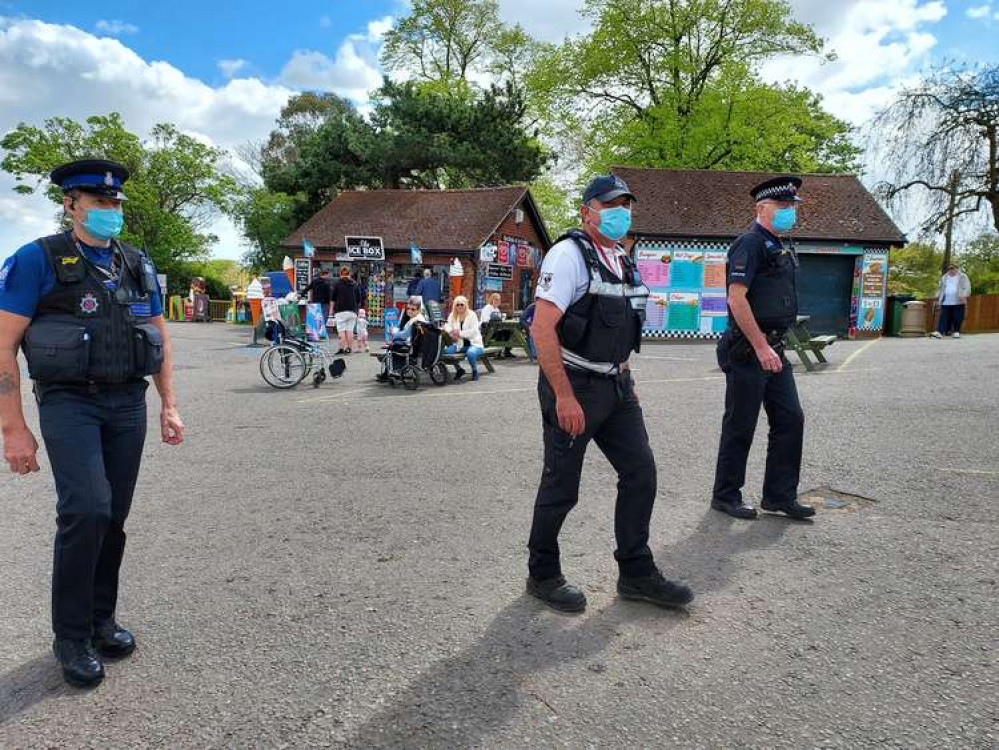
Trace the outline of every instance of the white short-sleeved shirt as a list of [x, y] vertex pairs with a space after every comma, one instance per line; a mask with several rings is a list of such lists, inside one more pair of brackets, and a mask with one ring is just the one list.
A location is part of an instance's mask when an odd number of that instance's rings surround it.
[[[573, 239], [564, 239], [552, 247], [545, 256], [540, 271], [535, 298], [548, 301], [556, 305], [563, 313], [586, 294], [591, 278], [582, 252]], [[615, 373], [619, 368], [613, 363], [589, 361], [563, 348], [562, 353], [563, 362], [570, 366], [607, 374]], [[618, 244], [615, 248], [597, 247], [597, 255], [601, 262], [620, 279], [622, 272], [621, 256], [626, 253]]]
[[[564, 239], [552, 247], [545, 256], [540, 270], [535, 299], [544, 299], [556, 305], [563, 313], [586, 293], [590, 282], [590, 273], [581, 250], [573, 239]], [[613, 248], [598, 247], [598, 257], [605, 266], [620, 278], [622, 271], [620, 258], [625, 253], [619, 245]]]

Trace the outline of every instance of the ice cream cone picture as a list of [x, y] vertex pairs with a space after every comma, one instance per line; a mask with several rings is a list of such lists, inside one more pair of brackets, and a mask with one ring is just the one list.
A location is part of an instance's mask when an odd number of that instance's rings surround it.
[[289, 256], [285, 256], [282, 264], [282, 268], [286, 275], [293, 291], [295, 287], [295, 270], [294, 263]]
[[875, 311], [874, 307], [868, 307], [865, 312], [863, 320], [865, 324], [870, 324], [874, 321]]
[[457, 296], [461, 294], [464, 272], [461, 262], [455, 257], [453, 259], [449, 269], [449, 276], [452, 296]]

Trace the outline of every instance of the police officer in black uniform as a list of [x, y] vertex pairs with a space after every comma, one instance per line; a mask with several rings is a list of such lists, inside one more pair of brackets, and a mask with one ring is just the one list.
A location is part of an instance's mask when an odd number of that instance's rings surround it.
[[72, 230], [29, 242], [6, 261], [0, 273], [0, 425], [3, 431], [4, 457], [13, 472], [23, 474], [38, 470], [37, 443], [25, 421], [21, 406], [17, 348], [22, 347], [38, 405], [41, 431], [53, 472], [58, 498], [52, 587], [53, 649], [68, 683], [92, 687], [104, 678], [103, 658], [125, 657], [137, 647], [133, 635], [116, 622], [118, 578], [126, 540], [124, 529], [137, 479], [146, 429], [146, 376], [153, 376], [163, 404], [160, 417], [162, 440], [173, 445], [181, 442], [183, 429], [172, 388], [169, 340], [162, 314], [162, 300], [153, 264], [144, 253], [116, 239], [123, 226], [121, 189], [129, 174], [124, 166], [107, 160], [84, 160], [62, 166], [51, 172], [51, 181], [64, 190], [63, 206]]
[[670, 607], [684, 606], [694, 598], [689, 587], [665, 579], [657, 568], [648, 545], [650, 519], [656, 494], [656, 467], [628, 362], [631, 353], [639, 350], [648, 290], [642, 283], [634, 263], [619, 243], [630, 229], [632, 204], [636, 199], [622, 179], [611, 175], [595, 178], [584, 192], [581, 210], [582, 229], [569, 232], [548, 251], [541, 267], [531, 334], [541, 369], [538, 388], [543, 423], [544, 467], [536, 501], [529, 545], [527, 592], [559, 611], [578, 612], [586, 608], [585, 594], [562, 576], [558, 535], [568, 513], [577, 502], [584, 454], [592, 439], [618, 473], [615, 525], [620, 596]]
[[761, 508], [800, 519], [814, 515], [814, 509], [796, 501], [803, 441], [804, 418], [790, 364], [784, 354], [784, 337], [797, 318], [796, 280], [798, 261], [793, 245], [785, 246], [779, 235], [789, 232], [796, 224], [801, 178], [783, 175], [758, 185], [750, 191], [756, 203], [756, 220], [750, 230], [737, 238], [728, 251], [728, 290], [729, 326], [718, 345], [718, 361], [727, 378], [725, 409], [711, 507], [740, 519], [756, 519], [757, 510], [743, 499], [741, 489], [744, 484], [747, 460], [762, 404], [768, 416], [769, 437]]

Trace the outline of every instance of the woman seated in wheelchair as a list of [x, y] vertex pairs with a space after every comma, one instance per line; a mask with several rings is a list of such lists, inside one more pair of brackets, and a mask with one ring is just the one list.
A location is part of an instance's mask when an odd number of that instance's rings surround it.
[[397, 374], [407, 363], [411, 352], [415, 350], [415, 339], [420, 333], [422, 326], [427, 325], [427, 320], [420, 297], [412, 296], [407, 301], [404, 313], [400, 321], [400, 326], [393, 331], [391, 343], [387, 347], [387, 352], [382, 358], [382, 370], [375, 378], [381, 382], [387, 382], [392, 374]]

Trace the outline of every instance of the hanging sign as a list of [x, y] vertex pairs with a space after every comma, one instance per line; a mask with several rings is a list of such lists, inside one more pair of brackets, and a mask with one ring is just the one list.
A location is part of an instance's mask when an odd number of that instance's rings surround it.
[[489, 277], [509, 280], [513, 278], [513, 267], [502, 263], [488, 263], [486, 270], [486, 276]]
[[383, 243], [381, 237], [369, 237], [345, 236], [345, 254], [349, 260], [384, 260], [385, 257]]

